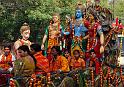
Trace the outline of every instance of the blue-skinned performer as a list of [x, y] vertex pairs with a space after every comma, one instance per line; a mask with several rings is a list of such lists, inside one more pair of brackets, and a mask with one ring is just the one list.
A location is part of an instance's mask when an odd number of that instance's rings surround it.
[[78, 5], [75, 11], [75, 20], [73, 25], [72, 26], [73, 39], [72, 42], [72, 53], [74, 49], [75, 50], [76, 49], [77, 51], [77, 49], [81, 51], [82, 53], [86, 52], [87, 43], [86, 45], [88, 36], [87, 34], [88, 30], [84, 25], [84, 22], [83, 15], [84, 17], [83, 13], [83, 9], [81, 5]]

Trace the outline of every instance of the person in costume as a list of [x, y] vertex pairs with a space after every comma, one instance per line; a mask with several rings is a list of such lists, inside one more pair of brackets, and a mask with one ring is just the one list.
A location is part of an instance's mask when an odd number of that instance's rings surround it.
[[15, 57], [11, 52], [11, 46], [9, 45], [5, 45], [4, 48], [4, 50], [0, 57], [0, 69], [7, 71], [9, 71], [7, 70], [11, 71], [13, 67], [13, 62], [15, 61]]
[[72, 70], [82, 69], [81, 70], [85, 69], [86, 64], [85, 63], [84, 58], [83, 60], [80, 56], [80, 51], [78, 50], [74, 50], [73, 53], [74, 57], [70, 60], [71, 71]]
[[95, 5], [94, 0], [86, 0], [86, 3], [83, 4], [83, 6], [85, 9], [85, 14], [87, 14], [89, 9], [90, 8], [94, 6]]
[[33, 54], [36, 59], [36, 66], [35, 73], [38, 74], [45, 74], [49, 72], [49, 62], [47, 58], [42, 55], [41, 46], [38, 44], [33, 44], [30, 46], [31, 50], [32, 55]]
[[77, 49], [83, 51], [81, 52], [86, 52], [86, 48], [88, 35], [87, 36], [88, 29], [84, 26], [84, 22], [83, 15], [84, 17], [83, 13], [83, 9], [82, 5], [79, 4], [76, 9], [75, 14], [75, 22], [73, 28], [72, 26], [73, 37], [72, 44], [71, 53], [73, 53], [73, 50]]
[[87, 51], [91, 51], [89, 50], [94, 49], [95, 52], [98, 59], [99, 58], [103, 56], [100, 54], [104, 52], [104, 35], [102, 29], [102, 25], [101, 27], [100, 23], [95, 15], [91, 14], [89, 16], [90, 21], [89, 19], [89, 21], [90, 23], [88, 27], [89, 28], [88, 32], [89, 36], [87, 46]]
[[86, 4], [87, 6], [91, 6], [94, 2], [94, 0], [86, 0]]
[[90, 56], [90, 62], [89, 66], [91, 67], [95, 67], [95, 75], [98, 75], [99, 74], [99, 70], [101, 69], [97, 68], [101, 66], [100, 65], [99, 60], [100, 62], [99, 58], [97, 58], [94, 50], [93, 49], [89, 52], [91, 53]]
[[70, 63], [70, 61], [72, 57], [71, 58], [71, 54], [69, 50], [67, 49], [66, 48], [64, 52], [64, 56], [68, 61], [69, 65]]
[[[47, 53], [50, 53], [51, 48], [54, 46], [60, 46], [61, 51], [63, 47], [62, 44], [62, 36], [65, 34], [69, 34], [69, 32], [65, 33], [67, 32], [64, 32], [64, 30], [60, 23], [60, 15], [58, 13], [54, 13], [52, 17], [53, 17], [53, 21], [51, 21], [49, 26], [47, 28], [44, 35], [42, 42], [41, 49], [43, 49], [47, 50]], [[45, 43], [46, 41], [46, 45]]]
[[27, 82], [30, 78], [33, 73], [34, 75], [35, 69], [35, 63], [33, 58], [30, 54], [30, 52], [28, 46], [24, 45], [23, 45], [18, 48], [19, 57], [20, 55], [19, 59], [16, 59], [14, 63], [14, 67], [13, 72], [14, 72], [14, 76], [20, 86], [21, 87], [28, 87], [29, 83], [28, 85]]
[[51, 53], [52, 57], [51, 55], [52, 59], [50, 62], [50, 71], [53, 72], [66, 72], [70, 71], [68, 61], [65, 57], [61, 55], [59, 46], [53, 46], [51, 50]]
[[97, 59], [101, 61], [99, 61], [94, 65], [98, 65], [100, 66], [95, 66], [96, 72], [97, 75], [99, 73], [99, 69], [102, 61], [103, 61], [104, 46], [104, 36], [101, 25], [100, 24], [100, 23], [95, 15], [91, 14], [89, 14], [89, 23], [87, 23], [88, 25], [87, 24], [88, 29], [88, 33], [89, 37], [87, 43], [87, 48], [86, 57], [87, 65], [90, 59], [90, 54], [91, 56], [90, 51], [93, 50], [94, 50], [94, 52], [96, 56], [96, 58], [99, 58]]
[[[20, 30], [20, 34], [21, 32], [22, 39], [18, 39], [14, 44], [14, 48], [16, 55], [17, 55], [17, 50], [20, 46], [24, 45], [28, 45], [26, 46], [30, 47], [31, 43], [28, 39], [29, 39], [30, 33], [30, 26], [26, 23], [25, 23], [21, 26]], [[18, 57], [19, 56], [17, 56], [17, 57]]]

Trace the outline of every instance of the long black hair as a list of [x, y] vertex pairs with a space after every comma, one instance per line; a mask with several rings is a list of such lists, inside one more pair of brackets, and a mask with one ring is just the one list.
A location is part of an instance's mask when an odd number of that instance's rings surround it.
[[54, 46], [50, 49], [53, 50], [51, 49], [56, 49], [56, 50], [58, 53], [58, 55], [61, 55], [60, 46]]
[[18, 50], [23, 50], [23, 51], [28, 53], [28, 55], [30, 55], [33, 59], [36, 66], [36, 62], [37, 62], [35, 58], [31, 53], [28, 46], [27, 45], [23, 45], [19, 47]]
[[38, 44], [33, 44], [29, 47], [33, 48], [34, 51], [37, 52], [41, 51], [41, 46]]
[[10, 48], [8, 49], [11, 50], [11, 45], [4, 45], [4, 49], [6, 48]]

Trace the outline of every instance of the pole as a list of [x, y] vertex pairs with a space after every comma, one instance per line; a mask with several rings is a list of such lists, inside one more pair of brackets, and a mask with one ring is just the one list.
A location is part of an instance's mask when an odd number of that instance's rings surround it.
[[113, 1], [113, 20], [114, 18], [114, 10], [115, 4], [114, 6], [115, 2], [114, 0]]

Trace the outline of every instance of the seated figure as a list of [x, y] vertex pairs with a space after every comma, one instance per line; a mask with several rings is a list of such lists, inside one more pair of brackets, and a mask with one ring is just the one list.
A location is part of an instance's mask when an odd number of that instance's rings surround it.
[[47, 58], [42, 55], [41, 46], [38, 44], [33, 44], [29, 47], [31, 48], [31, 52], [35, 58], [36, 60], [36, 65], [35, 74], [45, 74], [49, 72], [49, 62]]
[[73, 53], [74, 57], [70, 60], [70, 64], [71, 70], [76, 70], [81, 69], [81, 70], [85, 69], [86, 64], [85, 63], [84, 58], [83, 60], [80, 56], [80, 51], [78, 50], [74, 50]]
[[16, 59], [16, 61], [14, 63], [14, 70], [13, 68], [15, 80], [17, 80], [18, 83], [20, 87], [27, 87], [30, 85], [26, 83], [31, 77], [32, 74], [34, 74], [35, 68], [35, 63], [33, 58], [34, 57], [30, 55], [30, 52], [28, 46], [24, 45], [20, 46], [18, 49], [18, 53], [20, 57], [18, 58], [20, 59]]
[[13, 62], [15, 61], [15, 57], [11, 52], [11, 46], [9, 45], [5, 45], [4, 48], [4, 50], [1, 56], [0, 57], [0, 69], [7, 71], [10, 70], [11, 71], [13, 67]]
[[51, 50], [51, 54], [52, 60], [50, 62], [50, 71], [53, 72], [62, 72], [60, 71], [65, 72], [66, 72], [70, 71], [68, 61], [64, 56], [60, 55], [60, 51], [59, 46], [53, 46]]

